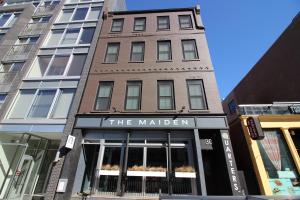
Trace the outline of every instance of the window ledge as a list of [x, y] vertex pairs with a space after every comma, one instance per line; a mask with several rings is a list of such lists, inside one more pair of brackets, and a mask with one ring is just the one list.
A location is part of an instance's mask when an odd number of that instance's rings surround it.
[[177, 111], [175, 110], [157, 110], [156, 113], [177, 113]]
[[158, 29], [156, 30], [157, 32], [162, 31], [170, 31], [172, 29]]
[[142, 33], [146, 32], [146, 30], [143, 30], [139, 31], [132, 31], [132, 33]]
[[121, 113], [141, 113], [141, 111], [139, 110], [131, 110], [133, 111], [129, 110], [124, 110], [126, 111], [121, 111]]
[[110, 113], [110, 111], [101, 111], [94, 110], [90, 111], [90, 113]]
[[102, 64], [117, 64], [117, 62], [102, 62]]
[[182, 62], [186, 62], [195, 61], [200, 61], [200, 59], [194, 59], [186, 60], [188, 59], [183, 59]]
[[90, 47], [90, 44], [73, 44], [69, 45], [64, 45], [50, 46], [43, 46], [41, 47], [42, 51], [44, 49], [50, 49], [63, 48], [70, 47], [68, 48], [72, 47], [70, 48], [79, 47]]
[[194, 28], [192, 27], [188, 28], [180, 28], [180, 30], [194, 30]]
[[156, 60], [157, 63], [164, 62], [172, 62], [172, 60]]
[[144, 63], [144, 61], [130, 61], [127, 63]]
[[188, 113], [205, 113], [210, 112], [210, 110], [188, 110]]
[[118, 32], [114, 32], [110, 31], [109, 34], [121, 34], [122, 32], [123, 31]]
[[57, 22], [53, 23], [53, 25], [58, 25], [67, 24], [82, 23], [94, 22], [98, 22], [99, 19], [94, 19], [90, 20], [85, 20], [71, 21]]
[[63, 76], [65, 77], [58, 76], [55, 76], [51, 77], [44, 77], [28, 78], [29, 77], [22, 79], [25, 81], [36, 81], [51, 80], [79, 80], [80, 78], [80, 76], [73, 76], [67, 77]]

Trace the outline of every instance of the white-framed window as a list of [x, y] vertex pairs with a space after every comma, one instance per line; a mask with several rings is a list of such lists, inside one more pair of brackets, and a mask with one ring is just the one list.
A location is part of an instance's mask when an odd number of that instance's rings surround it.
[[0, 28], [5, 28], [10, 27], [15, 23], [18, 18], [20, 14], [21, 13], [0, 13]]
[[98, 6], [91, 7], [91, 6], [89, 7], [80, 7], [68, 9], [63, 9], [61, 14], [57, 22], [73, 22], [87, 20], [98, 20], [102, 7]]
[[31, 19], [31, 23], [46, 23], [50, 21], [51, 17], [52, 16], [44, 16], [40, 17], [36, 17]]
[[83, 27], [79, 28], [72, 28], [60, 29], [52, 30], [52, 31], [47, 42], [45, 46], [50, 47], [48, 46], [71, 45], [86, 44], [90, 44], [94, 35], [95, 27]]
[[17, 72], [21, 70], [24, 64], [24, 62], [13, 62], [11, 63], [4, 63], [0, 64], [0, 73], [15, 72]]
[[33, 78], [54, 77], [63, 77], [76, 76], [80, 76], [86, 59], [87, 54], [56, 54], [54, 55], [43, 55], [37, 56], [32, 68], [28, 75], [28, 78]]
[[103, 1], [101, 0], [67, 0], [66, 4], [67, 3], [68, 4], [79, 3], [92, 2]]
[[39, 38], [38, 36], [33, 36], [35, 37], [23, 37], [18, 39], [17, 44], [33, 44], [37, 43], [37, 42]]
[[67, 118], [67, 117], [76, 89], [72, 88], [62, 88], [60, 89], [28, 89], [20, 90], [18, 95], [10, 112], [8, 118], [11, 119], [35, 119], [39, 118], [50, 119], [63, 119]]
[[5, 101], [5, 97], [6, 99], [7, 94], [4, 93], [0, 93], [0, 109]]

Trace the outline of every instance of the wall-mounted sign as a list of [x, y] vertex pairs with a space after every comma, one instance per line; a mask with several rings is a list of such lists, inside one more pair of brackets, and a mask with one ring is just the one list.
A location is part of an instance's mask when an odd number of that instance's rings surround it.
[[56, 192], [63, 193], [66, 191], [66, 187], [68, 182], [68, 179], [59, 179], [59, 181], [57, 187]]
[[248, 117], [246, 120], [247, 125], [250, 136], [253, 140], [260, 140], [264, 138], [264, 134], [262, 128], [261, 128], [259, 120], [258, 121], [257, 117]]
[[73, 149], [75, 142], [75, 138], [76, 137], [69, 135], [67, 139], [65, 147], [71, 149]]

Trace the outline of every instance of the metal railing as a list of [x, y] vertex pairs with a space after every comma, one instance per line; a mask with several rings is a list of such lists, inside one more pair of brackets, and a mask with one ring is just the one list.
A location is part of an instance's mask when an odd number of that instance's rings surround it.
[[15, 72], [0, 72], [0, 92], [8, 92], [10, 89], [12, 83], [17, 73]]
[[48, 15], [52, 14], [55, 9], [56, 5], [57, 4], [52, 4], [54, 5], [49, 5], [39, 6], [36, 10], [34, 14], [36, 16]]
[[270, 104], [268, 105], [264, 104], [258, 105], [260, 104], [248, 105], [239, 105], [238, 108], [238, 114], [243, 115], [285, 115], [296, 114], [300, 114], [300, 105], [299, 103], [291, 104], [293, 103], [289, 104]]
[[38, 35], [42, 34], [45, 30], [47, 26], [48, 23], [30, 23], [29, 25], [28, 23], [24, 30], [20, 33], [20, 36], [34, 35]]
[[10, 50], [7, 53], [4, 58], [5, 61], [22, 60], [26, 60], [28, 57], [30, 53], [34, 46], [34, 44], [22, 44], [20, 45], [16, 45], [12, 46]]

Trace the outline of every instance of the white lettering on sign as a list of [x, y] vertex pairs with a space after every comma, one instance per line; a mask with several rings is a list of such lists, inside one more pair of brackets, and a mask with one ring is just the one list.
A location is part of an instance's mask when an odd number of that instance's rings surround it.
[[107, 120], [108, 122], [109, 123], [105, 125], [114, 126], [143, 126], [148, 127], [167, 126], [173, 126], [178, 127], [183, 126], [185, 127], [190, 126], [189, 121], [188, 119], [155, 119], [151, 118], [149, 119], [111, 119]]
[[224, 144], [225, 154], [227, 158], [227, 160], [229, 167], [229, 174], [231, 178], [233, 186], [233, 189], [236, 191], [240, 191], [236, 174], [236, 169], [233, 163], [233, 159], [232, 150], [231, 150], [229, 138], [228, 133], [222, 133], [222, 136]]

